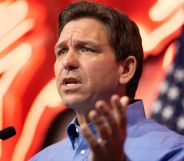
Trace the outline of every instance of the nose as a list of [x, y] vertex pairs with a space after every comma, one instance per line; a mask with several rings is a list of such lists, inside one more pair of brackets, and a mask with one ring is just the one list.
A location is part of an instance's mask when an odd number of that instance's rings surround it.
[[69, 51], [62, 59], [62, 64], [64, 69], [69, 70], [73, 70], [78, 68], [79, 66], [79, 62], [77, 54], [73, 51]]

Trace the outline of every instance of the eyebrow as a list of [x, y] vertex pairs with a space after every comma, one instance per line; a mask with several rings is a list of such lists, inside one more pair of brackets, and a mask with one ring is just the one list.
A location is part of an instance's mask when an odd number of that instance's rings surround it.
[[78, 45], [81, 46], [87, 46], [85, 45], [89, 46], [88, 45], [95, 48], [99, 48], [99, 44], [97, 42], [86, 40], [77, 40], [75, 44], [78, 46]]
[[[88, 45], [97, 49], [99, 49], [99, 47], [98, 43], [95, 42], [91, 40], [74, 40], [74, 44], [77, 46], [81, 46], [85, 45], [83, 46]], [[62, 41], [56, 44], [54, 50], [55, 48], [55, 53], [57, 53], [62, 47], [63, 45], [64, 47], [66, 43], [67, 45], [67, 40], [63, 40], [65, 41]]]

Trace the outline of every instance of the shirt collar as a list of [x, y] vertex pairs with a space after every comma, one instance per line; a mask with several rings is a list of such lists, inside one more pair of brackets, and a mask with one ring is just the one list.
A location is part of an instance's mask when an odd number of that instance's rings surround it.
[[134, 100], [134, 102], [128, 106], [127, 111], [127, 116], [128, 126], [129, 126], [133, 125], [142, 120], [146, 118], [145, 115], [144, 106], [142, 100]]
[[[132, 126], [138, 122], [145, 119], [145, 115], [144, 108], [142, 100], [134, 100], [134, 102], [129, 105], [127, 109], [127, 117], [128, 127]], [[77, 118], [75, 117], [71, 122], [67, 128], [67, 132], [73, 147], [74, 148], [75, 139], [79, 136], [80, 132], [80, 128], [78, 124], [77, 123]], [[95, 130], [95, 126], [92, 121], [88, 125], [88, 126], [94, 135], [95, 134], [97, 137], [96, 128]]]

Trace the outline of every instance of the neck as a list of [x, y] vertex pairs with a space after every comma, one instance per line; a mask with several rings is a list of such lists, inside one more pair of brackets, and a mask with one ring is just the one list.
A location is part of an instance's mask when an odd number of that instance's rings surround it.
[[80, 125], [85, 124], [86, 125], [90, 122], [87, 116], [86, 116], [82, 113], [78, 113], [77, 111], [77, 116], [78, 124]]

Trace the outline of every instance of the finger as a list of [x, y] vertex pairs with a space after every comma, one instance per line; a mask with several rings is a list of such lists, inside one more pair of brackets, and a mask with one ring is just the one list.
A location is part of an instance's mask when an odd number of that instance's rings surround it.
[[81, 126], [80, 124], [81, 131], [83, 135], [86, 139], [91, 150], [96, 154], [100, 153], [101, 151], [101, 149], [100, 144], [99, 144], [90, 130], [87, 126], [88, 125], [83, 124]]
[[117, 95], [113, 95], [111, 99], [111, 101], [113, 108], [115, 108], [118, 119], [119, 124], [122, 129], [125, 129], [126, 127], [126, 114], [125, 110], [126, 112], [126, 107], [128, 106], [129, 98], [126, 96], [121, 97], [121, 98]]
[[118, 134], [118, 126], [117, 121], [115, 117], [114, 112], [111, 108], [106, 102], [102, 101], [98, 101], [96, 105], [96, 109], [97, 107], [98, 111], [101, 111], [105, 117], [107, 121], [107, 123], [109, 126], [109, 135], [113, 137], [113, 138], [117, 136]]
[[123, 128], [125, 129], [127, 124], [126, 116], [126, 112], [129, 102], [129, 97], [125, 96], [123, 96], [122, 98], [121, 96], [120, 102], [122, 106], [122, 108], [118, 110], [122, 110], [123, 112], [122, 113], [124, 114], [120, 115], [120, 119], [122, 127]]
[[110, 128], [108, 124], [107, 125], [107, 120], [105, 118], [102, 114], [98, 113], [98, 111], [94, 110], [89, 113], [89, 117], [95, 124], [98, 132], [101, 138], [107, 140], [110, 138], [109, 131], [110, 133]]

